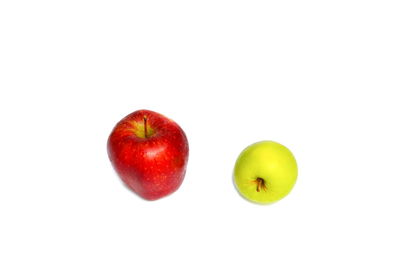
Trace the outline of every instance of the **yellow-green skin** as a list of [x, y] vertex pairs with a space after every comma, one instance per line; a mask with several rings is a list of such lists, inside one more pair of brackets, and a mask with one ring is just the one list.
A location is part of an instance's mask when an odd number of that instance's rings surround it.
[[[298, 172], [296, 160], [290, 150], [278, 143], [271, 141], [262, 141], [251, 145], [244, 149], [237, 159], [234, 170], [234, 181], [239, 192], [247, 199], [256, 203], [267, 204], [275, 202], [286, 196], [292, 189], [297, 179]], [[262, 178], [265, 183], [265, 188], [258, 187], [259, 191], [257, 191], [257, 178]]]

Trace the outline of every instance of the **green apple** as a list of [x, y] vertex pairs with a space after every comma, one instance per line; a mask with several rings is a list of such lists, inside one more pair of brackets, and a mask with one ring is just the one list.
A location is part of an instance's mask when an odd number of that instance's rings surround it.
[[239, 192], [247, 199], [257, 203], [266, 204], [275, 202], [286, 196], [292, 189], [296, 181], [298, 172], [296, 160], [290, 150], [284, 146], [276, 142], [270, 141], [262, 141], [253, 144], [244, 149], [239, 156], [236, 162], [234, 170], [234, 181]]

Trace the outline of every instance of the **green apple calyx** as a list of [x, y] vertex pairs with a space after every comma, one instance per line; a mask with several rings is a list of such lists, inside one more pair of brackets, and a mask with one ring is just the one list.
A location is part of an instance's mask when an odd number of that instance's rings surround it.
[[265, 180], [262, 178], [258, 177], [255, 181], [257, 184], [257, 186], [256, 191], [259, 192], [260, 192], [260, 189], [264, 190], [262, 191], [267, 191], [267, 186], [266, 188]]

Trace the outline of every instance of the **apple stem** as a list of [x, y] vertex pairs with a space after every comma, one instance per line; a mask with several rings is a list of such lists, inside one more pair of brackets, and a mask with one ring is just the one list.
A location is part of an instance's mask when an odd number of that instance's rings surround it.
[[259, 177], [256, 179], [257, 187], [256, 191], [259, 192], [260, 192], [261, 189], [265, 191], [266, 191], [267, 188], [266, 187], [264, 179], [263, 179]]
[[144, 134], [145, 138], [147, 138], [147, 134], [148, 136], [147, 131], [147, 116], [144, 116], [143, 121], [144, 119]]

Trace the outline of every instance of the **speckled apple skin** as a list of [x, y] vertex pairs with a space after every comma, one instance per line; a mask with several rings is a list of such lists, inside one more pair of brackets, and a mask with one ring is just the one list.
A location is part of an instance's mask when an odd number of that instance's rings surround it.
[[[158, 113], [148, 110], [138, 110], [128, 115], [116, 124], [109, 137], [107, 144], [108, 156], [115, 170], [124, 183], [141, 197], [148, 200], [155, 200], [168, 195], [176, 191], [183, 182], [186, 170], [188, 159], [189, 149], [187, 137], [179, 125], [170, 119]], [[152, 135], [144, 139], [138, 132], [143, 131], [143, 121], [146, 117], [147, 126]]]

